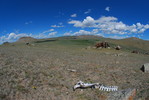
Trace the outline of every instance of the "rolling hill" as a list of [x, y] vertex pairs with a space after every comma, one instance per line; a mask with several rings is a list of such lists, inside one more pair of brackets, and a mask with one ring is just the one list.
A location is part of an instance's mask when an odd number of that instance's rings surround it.
[[[100, 91], [99, 89], [85, 89], [82, 91], [79, 89], [73, 91], [73, 87], [79, 80], [89, 83], [99, 83], [108, 86], [118, 86], [120, 90], [131, 88], [137, 89], [136, 95], [136, 99], [144, 100], [148, 100], [149, 96], [149, 79], [148, 77], [149, 73], [143, 73], [140, 69], [144, 63], [149, 63], [149, 55], [142, 54], [149, 51], [149, 41], [145, 41], [137, 38], [131, 38], [123, 39], [119, 40], [101, 37], [95, 36], [66, 36], [64, 37], [60, 37], [45, 39], [36, 39], [29, 37], [24, 37], [13, 43], [9, 43], [8, 45], [1, 45], [0, 48], [0, 100], [106, 100], [107, 97], [111, 92]], [[99, 49], [91, 48], [98, 42], [102, 42], [107, 41], [111, 47], [111, 49], [103, 48], [104, 49]], [[130, 52], [135, 49], [143, 53], [140, 54], [134, 54]], [[114, 47], [118, 45], [119, 45], [123, 48], [120, 50], [115, 50]], [[86, 49], [87, 47], [91, 47], [90, 49]], [[70, 70], [75, 70], [74, 72]], [[25, 44], [29, 43], [30, 45]]]

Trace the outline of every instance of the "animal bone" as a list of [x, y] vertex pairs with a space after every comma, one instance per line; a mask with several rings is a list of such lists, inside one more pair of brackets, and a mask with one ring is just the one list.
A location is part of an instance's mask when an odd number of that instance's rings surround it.
[[66, 69], [71, 72], [76, 72], [76, 70], [72, 69]]
[[117, 91], [118, 90], [118, 86], [105, 86], [101, 84], [97, 83], [85, 83], [81, 81], [77, 82], [77, 83], [73, 88], [73, 90], [75, 90], [79, 88], [83, 89], [88, 88], [94, 88], [104, 91]]
[[87, 83], [85, 83], [81, 81], [80, 81], [73, 87], [73, 91], [74, 90], [78, 88], [83, 88], [81, 89], [88, 88], [92, 88], [96, 85], [95, 84]]
[[117, 91], [118, 90], [118, 86], [102, 86], [104, 85], [100, 86], [99, 90], [108, 91]]

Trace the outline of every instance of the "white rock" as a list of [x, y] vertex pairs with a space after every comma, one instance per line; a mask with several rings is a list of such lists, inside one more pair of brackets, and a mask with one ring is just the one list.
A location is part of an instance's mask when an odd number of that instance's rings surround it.
[[149, 72], [149, 63], [147, 63], [143, 65], [141, 69], [142, 69], [143, 72]]

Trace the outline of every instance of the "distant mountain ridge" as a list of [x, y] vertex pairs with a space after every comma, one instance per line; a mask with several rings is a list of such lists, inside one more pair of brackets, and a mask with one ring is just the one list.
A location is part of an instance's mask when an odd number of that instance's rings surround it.
[[[24, 43], [28, 42], [43, 43], [47, 43], [52, 41], [59, 41], [59, 44], [60, 42], [61, 44], [62, 40], [65, 45], [65, 42], [70, 42], [70, 45], [72, 41], [70, 40], [77, 41], [82, 40], [82, 46], [84, 41], [85, 44], [85, 40], [91, 40], [92, 42], [93, 43], [89, 45], [92, 46], [94, 46], [92, 45], [97, 43], [97, 42], [101, 42], [105, 41], [109, 42], [112, 46], [120, 45], [123, 49], [132, 50], [148, 51], [149, 51], [149, 41], [140, 39], [135, 37], [133, 37], [122, 39], [116, 39], [106, 38], [101, 36], [91, 35], [82, 35], [78, 36], [68, 36], [58, 37], [43, 39], [36, 39], [32, 37], [22, 37], [15, 43]], [[64, 40], [65, 40], [64, 42], [63, 40]], [[56, 42], [52, 42], [54, 43]]]

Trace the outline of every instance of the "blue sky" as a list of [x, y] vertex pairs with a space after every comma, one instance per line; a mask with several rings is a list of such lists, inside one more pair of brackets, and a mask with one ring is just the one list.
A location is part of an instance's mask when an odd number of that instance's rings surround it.
[[7, 42], [5, 41], [14, 42], [19, 38], [25, 36], [31, 36], [37, 38], [47, 38], [61, 36], [84, 35], [96, 35], [118, 39], [130, 37], [137, 37], [145, 40], [149, 40], [149, 5], [148, 7], [149, 1], [147, 0], [0, 0], [0, 43]]

